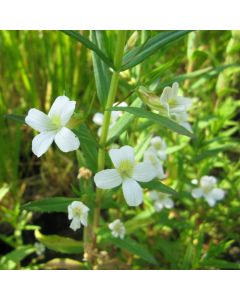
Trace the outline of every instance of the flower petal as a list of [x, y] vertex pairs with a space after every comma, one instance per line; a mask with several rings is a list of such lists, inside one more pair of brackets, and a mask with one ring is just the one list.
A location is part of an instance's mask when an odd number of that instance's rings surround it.
[[88, 213], [86, 212], [82, 214], [81, 219], [81, 223], [85, 226], [87, 226], [87, 223]]
[[46, 114], [41, 111], [34, 108], [29, 110], [28, 114], [25, 119], [26, 124], [33, 128], [35, 130], [40, 132], [53, 130], [54, 128], [54, 127], [50, 119]]
[[175, 98], [176, 98], [178, 94], [179, 84], [176, 82], [174, 82], [172, 86], [172, 97]]
[[134, 163], [134, 151], [133, 147], [128, 146], [124, 146], [119, 149], [112, 149], [109, 151], [109, 155], [116, 169], [119, 165], [121, 161], [129, 160], [133, 165]]
[[103, 125], [103, 114], [98, 112], [96, 113], [95, 113], [93, 117], [93, 121], [96, 125], [101, 126]]
[[39, 157], [45, 153], [48, 149], [52, 143], [56, 134], [56, 131], [46, 131], [48, 132], [43, 132], [35, 136], [32, 142], [32, 150], [34, 154], [38, 157]]
[[155, 176], [161, 179], [165, 178], [167, 176], [164, 173], [163, 167], [161, 162], [157, 156], [156, 153], [156, 151], [149, 148], [144, 154], [144, 162], [146, 163], [150, 163], [154, 169], [155, 171]]
[[124, 180], [122, 185], [123, 193], [124, 197], [126, 201], [129, 206], [137, 206], [141, 204], [143, 200], [143, 194], [141, 186], [133, 179], [132, 178], [128, 178]]
[[76, 101], [70, 101], [70, 99], [68, 97], [64, 96], [61, 96], [57, 97], [52, 105], [48, 114], [48, 115], [51, 119], [54, 116], [58, 116], [60, 117], [62, 126], [64, 126], [67, 124], [71, 117], [74, 111], [76, 103]]
[[217, 201], [218, 200], [214, 199], [210, 194], [208, 195], [203, 196], [205, 197], [205, 199], [209, 205], [211, 207], [215, 206], [215, 205]]
[[78, 149], [80, 145], [80, 142], [77, 136], [69, 129], [65, 127], [63, 127], [56, 135], [54, 140], [61, 151], [66, 152], [73, 151]]
[[168, 198], [164, 200], [164, 206], [169, 209], [170, 209], [174, 207], [174, 203], [172, 199]]
[[97, 173], [94, 177], [94, 181], [97, 187], [103, 189], [110, 189], [118, 186], [122, 183], [122, 179], [117, 170], [113, 169], [106, 169], [108, 170], [103, 170]]
[[190, 108], [192, 104], [192, 99], [186, 97], [180, 96], [177, 97], [177, 102], [182, 105], [184, 105], [185, 109], [186, 110]]
[[191, 194], [192, 194], [193, 197], [197, 199], [198, 198], [202, 197], [203, 195], [203, 190], [200, 188], [196, 188], [194, 189], [193, 189]]
[[159, 198], [158, 192], [156, 191], [150, 191], [149, 194], [151, 200], [153, 201], [157, 201]]
[[141, 162], [143, 163], [138, 163], [135, 167], [133, 173], [132, 178], [136, 180], [137, 181], [144, 182], [148, 182], [152, 180], [152, 179], [156, 177], [156, 172], [154, 168], [150, 162]]
[[212, 197], [217, 200], [221, 200], [223, 199], [225, 195], [225, 191], [219, 188], [214, 188], [211, 192]]
[[75, 231], [81, 227], [81, 223], [80, 218], [74, 217], [70, 224], [70, 228]]
[[154, 204], [154, 209], [158, 212], [160, 212], [164, 207], [164, 206], [161, 200], [154, 201], [154, 202], [153, 206]]

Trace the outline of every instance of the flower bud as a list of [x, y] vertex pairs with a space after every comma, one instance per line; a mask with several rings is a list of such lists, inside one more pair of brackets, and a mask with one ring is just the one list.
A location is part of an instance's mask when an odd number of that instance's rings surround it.
[[159, 96], [156, 95], [145, 88], [146, 87], [140, 86], [137, 91], [137, 94], [142, 101], [151, 108], [159, 111], [163, 109], [163, 107], [160, 101], [160, 100]]

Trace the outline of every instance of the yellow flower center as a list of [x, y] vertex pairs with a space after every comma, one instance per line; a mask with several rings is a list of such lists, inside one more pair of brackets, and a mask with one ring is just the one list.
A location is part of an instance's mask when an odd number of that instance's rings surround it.
[[81, 217], [82, 213], [82, 209], [79, 207], [74, 207], [73, 209], [73, 213], [74, 217]]
[[173, 99], [168, 99], [168, 103], [170, 107], [171, 106], [172, 107], [177, 105], [177, 102], [175, 98], [171, 98]]
[[119, 174], [123, 177], [121, 178], [131, 177], [131, 176], [133, 172], [134, 166], [130, 160], [124, 160], [122, 161], [121, 161], [119, 165], [117, 171], [118, 169]]
[[55, 115], [51, 117], [51, 120], [54, 125], [58, 128], [61, 127], [61, 120], [59, 116]]
[[148, 159], [149, 157], [149, 159], [152, 164], [152, 165], [156, 166], [157, 165], [157, 161], [155, 156], [153, 154], [149, 154]]

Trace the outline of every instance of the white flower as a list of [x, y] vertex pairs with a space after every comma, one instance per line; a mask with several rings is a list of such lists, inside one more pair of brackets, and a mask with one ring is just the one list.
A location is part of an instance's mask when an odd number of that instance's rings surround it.
[[146, 162], [139, 163], [135, 163], [134, 150], [131, 146], [124, 146], [119, 149], [112, 149], [109, 151], [109, 155], [116, 169], [109, 169], [98, 172], [94, 177], [94, 181], [98, 188], [105, 189], [110, 189], [122, 185], [123, 194], [126, 201], [128, 205], [133, 206], [137, 206], [141, 204], [143, 200], [143, 194], [141, 186], [139, 185], [137, 181], [143, 182], [147, 182], [152, 180], [156, 175], [155, 171], [151, 164]]
[[152, 191], [148, 194], [150, 194], [150, 197], [153, 202], [154, 207], [157, 212], [159, 212], [164, 208], [170, 209], [174, 207], [174, 203], [170, 196], [164, 193], [155, 191]]
[[35, 241], [34, 246], [36, 249], [36, 253], [39, 257], [40, 256], [44, 253], [46, 248], [45, 247], [42, 243], [36, 242]]
[[179, 112], [177, 113], [172, 113], [171, 117], [178, 123], [182, 126], [186, 128], [187, 130], [192, 131], [192, 128], [189, 122], [188, 121], [188, 113], [186, 112]]
[[196, 179], [192, 179], [191, 182], [193, 185], [197, 185], [198, 184], [198, 180]]
[[121, 239], [123, 239], [125, 235], [126, 230], [124, 224], [118, 219], [116, 219], [116, 220], [109, 224], [108, 226], [111, 231], [112, 231], [112, 235], [117, 238], [118, 236]]
[[221, 200], [223, 199], [225, 195], [225, 191], [219, 188], [216, 188], [217, 179], [215, 177], [211, 176], [204, 176], [200, 178], [200, 183], [199, 187], [192, 190], [192, 195], [194, 198], [198, 198], [203, 197], [208, 202], [209, 206], [213, 207], [216, 203], [216, 202]]
[[70, 228], [75, 231], [81, 227], [81, 222], [83, 226], [87, 226], [87, 220], [89, 208], [81, 202], [79, 201], [73, 201], [68, 207], [68, 219], [71, 220]]
[[156, 176], [160, 179], [162, 179], [166, 177], [164, 173], [163, 167], [161, 162], [158, 158], [155, 152], [150, 147], [144, 154], [144, 162], [146, 162], [151, 163], [155, 170], [156, 174]]
[[167, 146], [164, 140], [159, 136], [156, 136], [152, 138], [150, 142], [151, 146], [151, 147], [157, 154], [161, 160], [165, 160], [167, 155], [166, 152]]
[[[97, 125], [101, 127], [98, 130], [98, 136], [102, 135], [101, 134], [102, 127], [103, 123], [104, 115], [103, 113], [98, 112], [96, 113], [95, 113], [93, 117], [93, 122]], [[123, 113], [122, 111], [112, 111], [111, 114], [110, 124], [110, 128], [114, 126], [119, 117], [121, 117]], [[122, 107], [126, 107], [128, 103], [122, 102], [117, 106]], [[117, 104], [118, 103], [114, 103], [113, 106], [116, 106]]]
[[174, 83], [173, 83], [172, 87], [165, 87], [160, 98], [160, 102], [165, 109], [166, 109], [169, 116], [170, 118], [173, 113], [185, 112], [191, 105], [191, 99], [182, 96], [178, 96], [178, 92], [179, 86], [177, 82], [176, 82]]
[[75, 150], [79, 148], [80, 144], [78, 137], [69, 129], [65, 127], [68, 122], [73, 114], [75, 108], [76, 102], [74, 101], [70, 101], [68, 97], [64, 96], [60, 96], [56, 98], [56, 99], [50, 109], [48, 115], [34, 108], [29, 110], [28, 114], [25, 119], [26, 124], [27, 124], [35, 130], [41, 133], [35, 136], [32, 142], [32, 150], [35, 155], [39, 157], [45, 153], [53, 142], [54, 140], [57, 145], [62, 152], [67, 152]]

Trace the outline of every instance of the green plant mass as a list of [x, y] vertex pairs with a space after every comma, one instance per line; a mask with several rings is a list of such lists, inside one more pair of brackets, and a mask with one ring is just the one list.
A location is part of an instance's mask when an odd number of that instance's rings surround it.
[[240, 172], [239, 168], [240, 46], [240, 31], [215, 31], [91, 30], [64, 30], [60, 31], [0, 31], [0, 264], [0, 269], [10, 270], [71, 269], [85, 270], [110, 269], [158, 270], [209, 269], [240, 269]]

